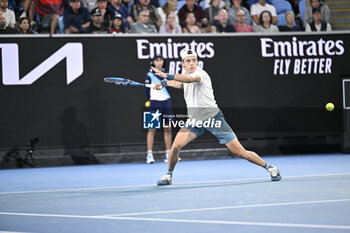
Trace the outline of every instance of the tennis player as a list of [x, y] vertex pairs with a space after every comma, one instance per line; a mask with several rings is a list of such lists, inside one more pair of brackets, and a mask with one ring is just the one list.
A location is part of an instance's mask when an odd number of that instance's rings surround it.
[[[191, 122], [196, 124], [188, 124], [179, 130], [171, 147], [168, 158], [168, 170], [167, 174], [161, 177], [157, 184], [160, 185], [172, 185], [172, 179], [173, 171], [178, 160], [180, 150], [187, 144], [205, 132], [208, 131], [218, 138], [219, 143], [226, 145], [231, 152], [255, 164], [264, 168], [269, 172], [272, 181], [277, 181], [281, 180], [280, 171], [274, 166], [266, 162], [254, 152], [248, 151], [241, 145], [232, 129], [225, 120], [223, 114], [217, 105], [214, 96], [210, 76], [203, 70], [197, 67], [198, 63], [196, 51], [191, 50], [185, 50], [181, 55], [183, 68], [185, 72], [182, 74], [177, 74], [173, 75], [165, 73], [156, 68], [152, 68], [155, 73], [165, 79], [155, 84], [155, 89], [161, 89], [168, 86], [184, 89], [184, 96], [188, 111], [188, 116]], [[209, 120], [222, 123], [220, 125], [205, 127], [204, 124], [197, 124], [197, 122]]]
[[[160, 90], [152, 89], [145, 86], [145, 92], [146, 96], [150, 101], [149, 111], [159, 111], [163, 116], [171, 116], [172, 114], [171, 97], [166, 87]], [[151, 164], [155, 162], [153, 155], [153, 151], [154, 137], [157, 129], [149, 129], [147, 135], [147, 150], [146, 163]], [[166, 119], [168, 126], [163, 128], [164, 132], [164, 140], [165, 146], [166, 152], [165, 150], [164, 162], [168, 162], [168, 155], [170, 150], [172, 137], [171, 128], [169, 122], [171, 119], [170, 117], [166, 117]], [[158, 70], [162, 70], [165, 66], [165, 60], [161, 55], [157, 55], [153, 57], [151, 63], [151, 67], [155, 67]], [[152, 70], [147, 73], [145, 81], [146, 84], [155, 84], [165, 79], [164, 78], [156, 75]]]

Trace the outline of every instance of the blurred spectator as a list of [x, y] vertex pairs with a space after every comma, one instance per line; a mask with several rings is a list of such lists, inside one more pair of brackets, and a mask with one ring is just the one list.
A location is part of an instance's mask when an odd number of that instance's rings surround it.
[[219, 19], [214, 21], [213, 24], [216, 28], [216, 31], [220, 33], [228, 33], [235, 32], [235, 30], [234, 25], [229, 22], [228, 19], [228, 14], [226, 10], [225, 9], [221, 9], [219, 12], [218, 17]]
[[201, 32], [200, 28], [196, 25], [196, 19], [194, 13], [190, 12], [187, 12], [185, 19], [185, 25], [182, 29], [182, 32], [185, 33], [201, 33]]
[[110, 32], [114, 34], [125, 33], [126, 31], [126, 27], [125, 27], [123, 19], [121, 15], [119, 14], [118, 14], [113, 18], [112, 23], [112, 24]]
[[92, 21], [88, 28], [87, 32], [89, 33], [96, 34], [108, 34], [110, 30], [109, 27], [105, 27], [105, 25], [103, 22], [103, 16], [100, 9], [96, 8], [90, 12]]
[[289, 11], [285, 13], [286, 23], [287, 24], [283, 26], [279, 26], [279, 31], [301, 31], [301, 30], [297, 25], [296, 27], [295, 20], [295, 16], [293, 12]]
[[[241, 6], [247, 9], [250, 9], [251, 4], [248, 4], [248, 1], [250, 0], [244, 0], [241, 2]], [[226, 2], [226, 4], [225, 9], [229, 10], [232, 6], [233, 5], [232, 0], [225, 0]], [[255, 3], [259, 0], [254, 0], [257, 1], [253, 3]]]
[[155, 6], [150, 4], [150, 0], [139, 0], [139, 2], [133, 5], [131, 11], [131, 16], [134, 21], [137, 21], [139, 15], [142, 10], [148, 10], [149, 14], [149, 18], [148, 23], [149, 24], [153, 25], [158, 28], [161, 26], [161, 19]]
[[40, 21], [37, 23], [41, 23], [38, 26], [39, 32], [44, 33], [49, 33], [53, 34], [56, 33], [57, 28], [58, 24], [58, 20], [61, 15], [63, 15], [64, 9], [63, 3], [62, 0], [54, 0], [56, 1], [48, 0], [41, 0], [39, 1], [35, 1], [36, 6], [36, 10], [40, 17]]
[[107, 28], [109, 29], [111, 25], [111, 22], [115, 14], [113, 11], [108, 8], [107, 7], [107, 0], [97, 0], [97, 7], [93, 9], [90, 13], [92, 16], [92, 12], [97, 9], [99, 9], [103, 17], [103, 25], [105, 29]]
[[178, 25], [179, 23], [179, 19], [177, 13], [177, 7], [178, 1], [176, 0], [167, 0], [167, 2], [161, 7], [157, 8], [158, 13], [161, 18], [162, 25], [166, 23], [166, 18], [169, 13], [175, 13], [175, 21]]
[[331, 26], [330, 24], [322, 20], [322, 16], [321, 9], [319, 8], [313, 8], [312, 13], [312, 17], [313, 19], [311, 23], [306, 24], [305, 29], [306, 32], [310, 32], [315, 31], [319, 32], [320, 31], [332, 31]]
[[18, 24], [18, 32], [21, 34], [33, 34], [31, 27], [30, 22], [28, 17], [24, 17], [26, 18], [20, 18]]
[[82, 5], [86, 8], [87, 8], [89, 12], [93, 10], [93, 9], [97, 7], [96, 0], [82, 0]]
[[118, 15], [122, 15], [121, 16], [124, 22], [123, 23], [127, 29], [130, 29], [130, 25], [134, 22], [130, 15], [128, 8], [122, 5], [122, 0], [111, 0], [110, 5], [109, 3], [108, 8], [114, 12], [114, 16]]
[[4, 26], [8, 27], [9, 26], [13, 28], [15, 27], [16, 21], [15, 15], [13, 11], [9, 9], [8, 8], [8, 0], [0, 0], [0, 12], [5, 19], [6, 25]]
[[305, 10], [303, 18], [303, 21], [305, 28], [308, 23], [312, 23], [313, 19], [313, 11], [311, 11], [315, 8], [320, 8], [321, 12], [321, 20], [326, 23], [329, 23], [330, 21], [330, 12], [329, 7], [320, 0], [310, 0], [310, 6]]
[[140, 11], [137, 22], [134, 23], [131, 27], [131, 32], [134, 33], [157, 33], [157, 31], [156, 27], [152, 24], [149, 23], [150, 12], [146, 9]]
[[186, 24], [185, 20], [186, 20], [187, 13], [190, 12], [194, 14], [196, 21], [198, 27], [205, 27], [209, 25], [208, 21], [205, 17], [205, 14], [203, 10], [199, 5], [195, 4], [195, 1], [193, 0], [186, 0], [186, 4], [182, 6], [178, 13], [179, 18], [181, 27], [182, 26], [183, 28]]
[[292, 11], [295, 15], [299, 15], [300, 11], [299, 13], [299, 0], [286, 0], [291, 4], [292, 10]]
[[122, 5], [128, 8], [128, 9], [131, 8], [132, 4], [134, 4], [134, 1], [132, 0], [122, 0]]
[[232, 24], [236, 24], [236, 14], [238, 10], [240, 10], [244, 11], [245, 19], [245, 24], [252, 25], [252, 19], [249, 12], [247, 8], [246, 8], [241, 5], [242, 1], [243, 0], [231, 0], [232, 2], [231, 8], [228, 11], [229, 16], [229, 20]]
[[270, 11], [262, 11], [259, 18], [259, 25], [256, 25], [255, 28], [255, 32], [271, 33], [275, 32], [279, 32], [279, 31], [278, 27], [272, 24], [272, 15]]
[[205, 15], [210, 24], [212, 24], [214, 20], [218, 20], [219, 19], [218, 14], [219, 14], [219, 10], [223, 8], [220, 8], [220, 0], [212, 0], [210, 1], [210, 5], [209, 7], [205, 9]]
[[6, 20], [3, 14], [3, 13], [0, 12], [0, 34], [18, 34], [18, 31], [15, 29], [9, 26], [6, 26]]
[[236, 32], [254, 32], [254, 31], [253, 27], [247, 24], [246, 25], [245, 15], [245, 11], [241, 9], [236, 11], [236, 24], [234, 25], [235, 27]]
[[260, 16], [263, 11], [268, 11], [271, 13], [272, 17], [272, 24], [276, 24], [277, 22], [277, 17], [276, 10], [274, 6], [266, 3], [266, 0], [259, 0], [259, 1], [251, 6], [251, 14], [253, 21], [256, 25], [258, 25], [260, 24], [259, 20]]
[[65, 33], [86, 33], [88, 28], [90, 24], [90, 14], [87, 8], [83, 7], [81, 4], [80, 0], [70, 0], [69, 5], [69, 7], [65, 9], [63, 17]]
[[[159, 8], [160, 7], [159, 0], [150, 0], [150, 5], [156, 6], [155, 7], [155, 8]], [[133, 4], [136, 4], [140, 1], [138, 0], [135, 0], [130, 2], [133, 2]]]
[[[213, 0], [202, 0], [197, 2], [200, 2], [203, 9], [204, 10], [210, 7], [210, 5], [212, 1]], [[227, 3], [228, 3], [230, 2], [225, 0], [220, 0], [219, 7], [220, 9], [228, 7], [227, 9], [229, 9], [229, 3], [228, 6], [227, 7]], [[201, 2], [204, 1], [204, 7]]]
[[200, 29], [202, 33], [217, 33], [217, 29], [216, 28], [213, 24], [210, 24], [205, 27], [201, 27]]
[[182, 33], [181, 27], [180, 25], [176, 23], [176, 16], [174, 12], [169, 12], [166, 18], [166, 23], [161, 25], [159, 32], [160, 33], [180, 34]]
[[23, 9], [24, 7], [22, 14], [21, 13], [20, 18], [24, 18], [29, 16], [30, 21], [32, 24], [35, 23], [34, 19], [35, 9], [35, 5], [34, 0], [24, 0], [23, 3]]

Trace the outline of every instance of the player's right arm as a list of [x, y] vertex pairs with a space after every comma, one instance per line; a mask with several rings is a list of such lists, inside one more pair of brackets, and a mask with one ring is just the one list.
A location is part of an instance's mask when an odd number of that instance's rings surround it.
[[183, 89], [183, 84], [184, 83], [173, 80], [168, 80], [167, 82], [167, 86], [168, 86], [179, 89]]
[[174, 76], [174, 80], [179, 81], [185, 83], [199, 82], [201, 81], [201, 77], [198, 75], [182, 74], [175, 74]]
[[[185, 83], [199, 82], [201, 81], [201, 77], [199, 75], [191, 74], [177, 74], [173, 75], [167, 74], [153, 67], [150, 68], [158, 75], [166, 79], [170, 80], [174, 80]], [[172, 76], [171, 78], [169, 77]]]

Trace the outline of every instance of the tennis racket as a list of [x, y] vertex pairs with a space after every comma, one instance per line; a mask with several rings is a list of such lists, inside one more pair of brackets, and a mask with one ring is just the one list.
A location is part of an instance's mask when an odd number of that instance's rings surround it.
[[152, 84], [145, 84], [137, 82], [133, 80], [123, 78], [119, 77], [106, 77], [105, 79], [104, 77], [104, 82], [108, 83], [112, 83], [116, 85], [125, 86], [144, 86], [150, 88], [152, 88], [156, 85]]

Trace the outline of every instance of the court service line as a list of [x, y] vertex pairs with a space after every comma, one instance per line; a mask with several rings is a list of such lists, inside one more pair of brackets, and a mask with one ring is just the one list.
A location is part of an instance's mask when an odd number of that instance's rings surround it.
[[[46, 193], [63, 192], [86, 191], [93, 190], [97, 190], [120, 189], [133, 188], [152, 187], [156, 187], [156, 185], [154, 184], [146, 184], [144, 185], [136, 185], [114, 186], [91, 187], [82, 188], [62, 189], [40, 190], [22, 191], [4, 192], [0, 192], [0, 195], [25, 194], [38, 193]], [[267, 177], [261, 177], [259, 178], [248, 178], [240, 179], [218, 180], [208, 181], [188, 182], [176, 183], [172, 186], [181, 185], [206, 184], [216, 183], [215, 184], [221, 183], [238, 182], [247, 181], [251, 181], [268, 180], [271, 178]], [[312, 175], [290, 176], [282, 176], [282, 181], [287, 179], [304, 178], [318, 177], [337, 176], [343, 176], [350, 175], [350, 173], [332, 173], [330, 174], [318, 174]]]
[[346, 202], [350, 202], [350, 199], [335, 199], [331, 200], [325, 200], [309, 201], [289, 202], [275, 203], [257, 204], [247, 205], [231, 206], [213, 207], [203, 208], [181, 209], [175, 210], [159, 211], [141, 212], [127, 213], [121, 214], [101, 215], [98, 216], [108, 216], [112, 217], [127, 216], [144, 215], [161, 214], [175, 213], [194, 212], [202, 211], [221, 210], [235, 209], [246, 208], [267, 207], [279, 206], [298, 205], [316, 204], [327, 203]]
[[350, 230], [350, 225], [338, 225], [316, 224], [308, 224], [286, 223], [260, 222], [236, 221], [209, 220], [187, 219], [182, 219], [160, 218], [149, 218], [127, 217], [113, 217], [93, 216], [71, 215], [67, 215], [45, 214], [23, 213], [0, 212], [0, 215], [13, 215], [20, 216], [43, 217], [66, 218], [94, 219], [113, 220], [122, 220], [137, 221], [160, 222], [164, 222], [187, 223], [211, 224], [232, 225], [236, 225], [259, 226], [278, 227], [301, 228], [312, 228], [321, 229], [346, 230]]

